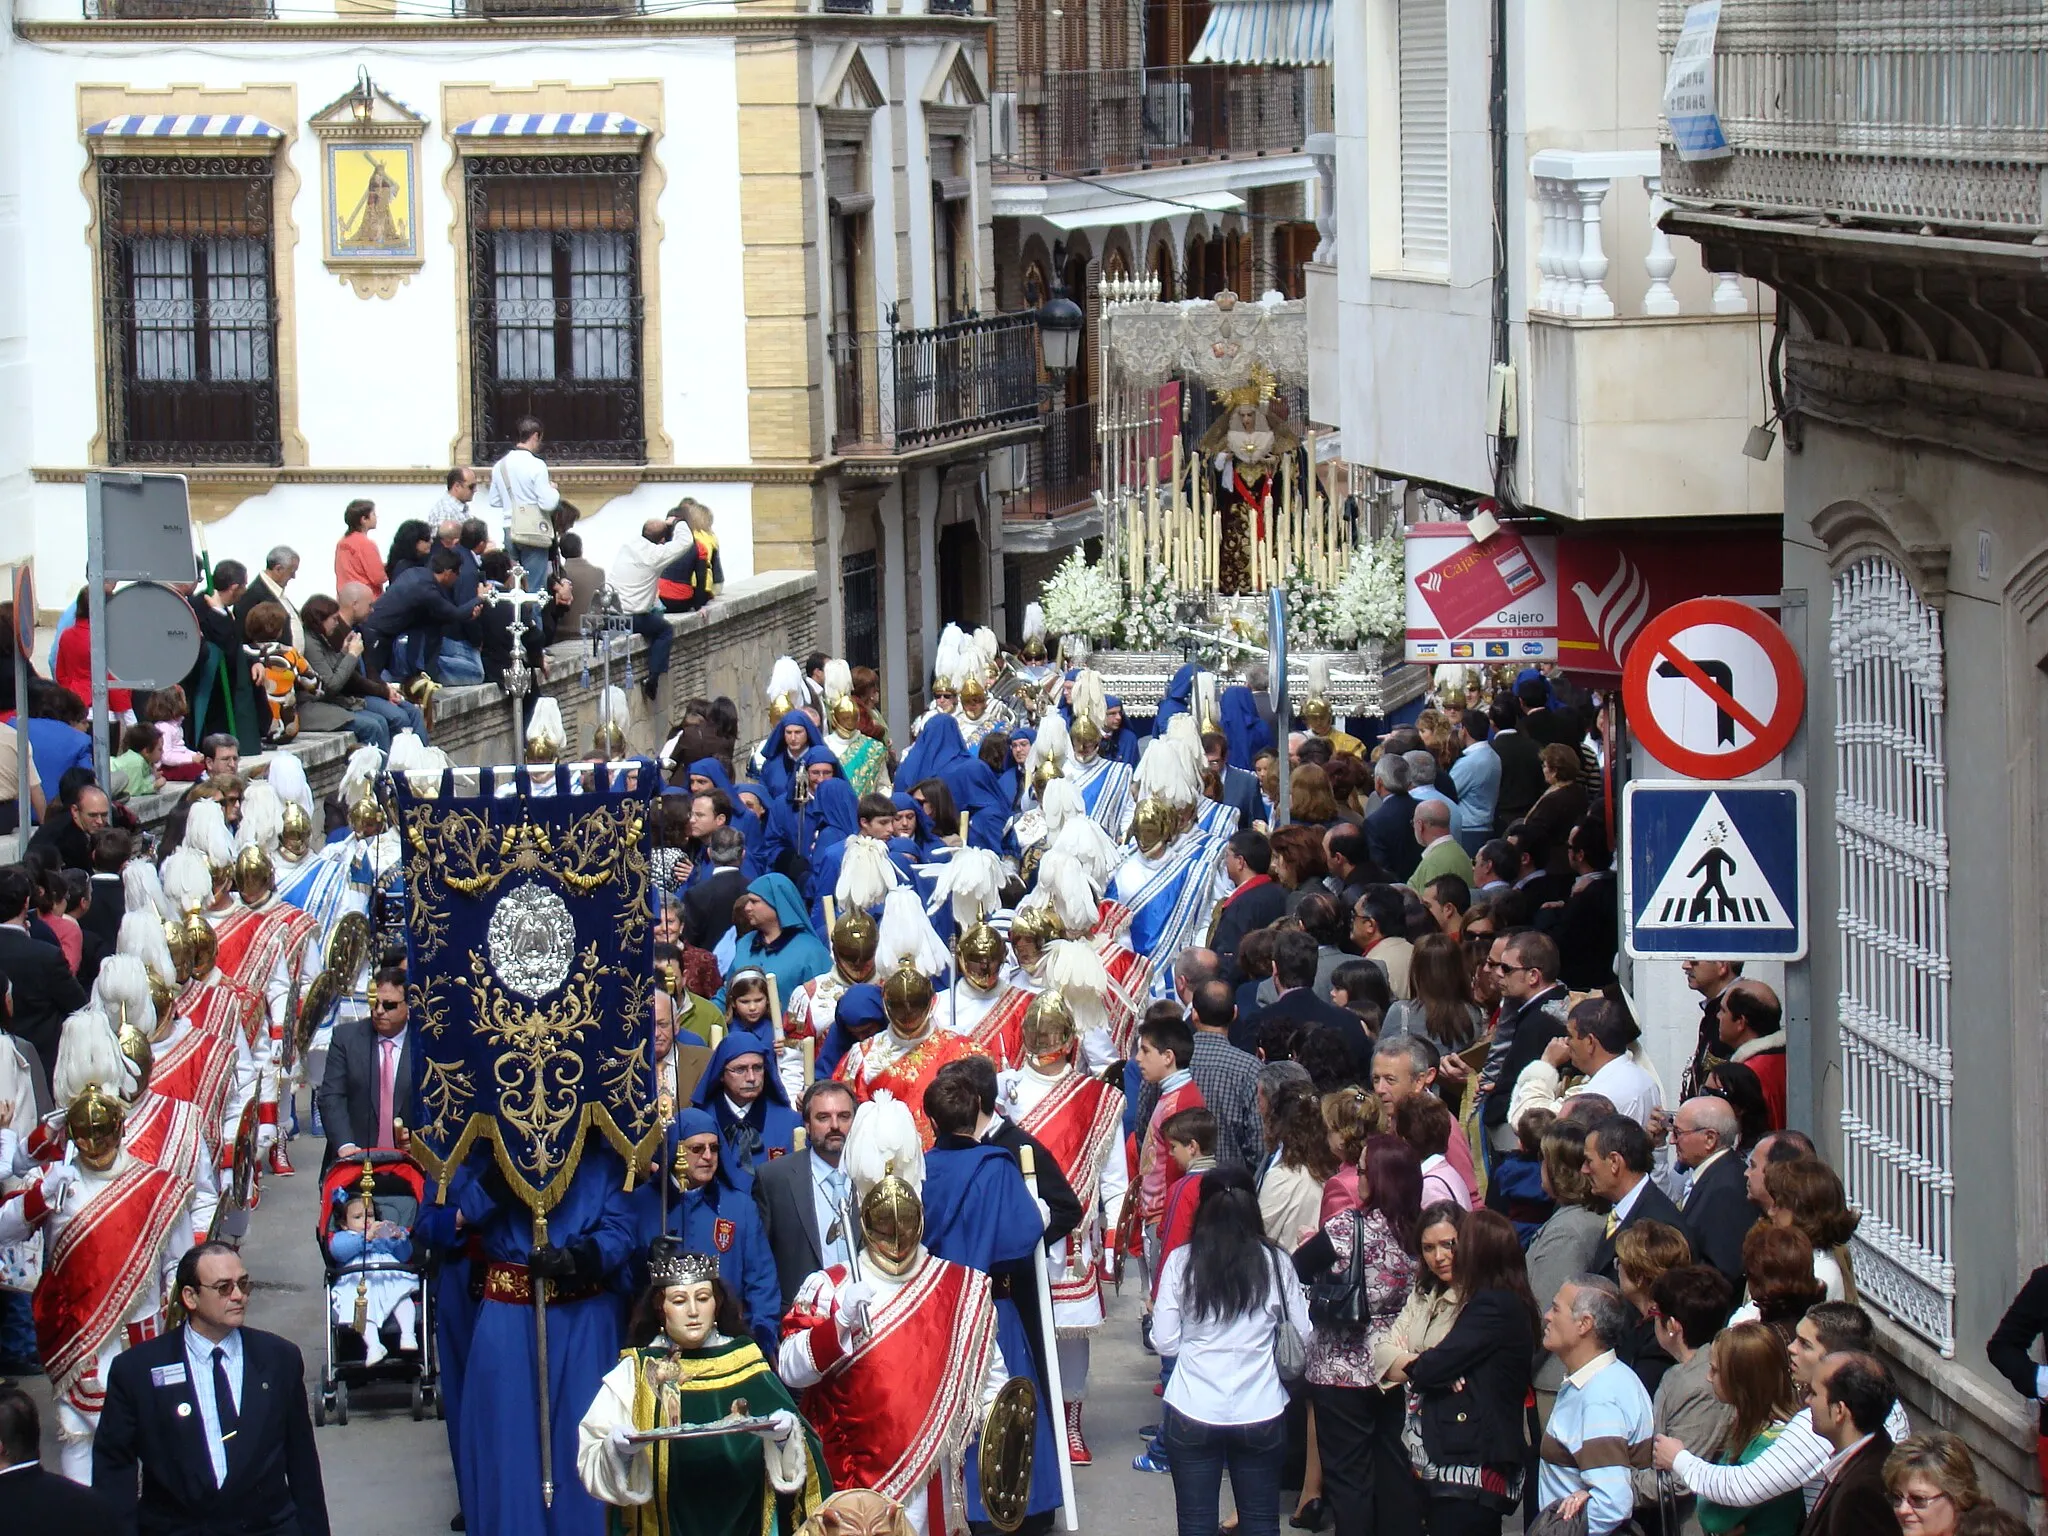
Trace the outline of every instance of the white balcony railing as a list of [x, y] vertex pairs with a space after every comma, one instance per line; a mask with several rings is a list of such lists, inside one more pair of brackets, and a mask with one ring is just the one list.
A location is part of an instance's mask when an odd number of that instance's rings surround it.
[[[1531, 158], [1531, 183], [1540, 223], [1537, 256], [1538, 286], [1530, 301], [1530, 311], [1572, 318], [1614, 318], [1618, 312], [1607, 285], [1610, 263], [1603, 234], [1603, 208], [1616, 181], [1639, 178], [1649, 196], [1650, 233], [1644, 265], [1648, 280], [1641, 307], [1645, 317], [1679, 316], [1682, 306], [1670, 282], [1678, 264], [1668, 236], [1657, 225], [1665, 209], [1659, 150], [1651, 149], [1614, 151], [1545, 150]], [[1734, 273], [1716, 273], [1710, 304], [1711, 313], [1735, 314], [1746, 311], [1749, 304]]]

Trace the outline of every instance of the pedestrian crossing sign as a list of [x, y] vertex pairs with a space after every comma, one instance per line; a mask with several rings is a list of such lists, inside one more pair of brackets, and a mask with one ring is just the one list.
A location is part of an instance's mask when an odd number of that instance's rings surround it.
[[1791, 781], [1631, 781], [1624, 791], [1622, 893], [1625, 951], [1635, 959], [1726, 958], [1793, 960], [1805, 958], [1807, 940], [1804, 787]]

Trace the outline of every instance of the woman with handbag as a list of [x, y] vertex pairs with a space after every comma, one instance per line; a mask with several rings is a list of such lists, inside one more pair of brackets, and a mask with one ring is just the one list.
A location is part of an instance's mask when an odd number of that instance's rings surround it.
[[1166, 1258], [1152, 1314], [1152, 1345], [1176, 1361], [1164, 1393], [1163, 1435], [1175, 1490], [1178, 1536], [1217, 1536], [1221, 1479], [1228, 1468], [1242, 1536], [1278, 1536], [1279, 1488], [1286, 1447], [1286, 1379], [1299, 1374], [1310, 1323], [1301, 1289], [1280, 1251], [1266, 1240], [1257, 1201], [1243, 1174], [1204, 1179], [1191, 1240]]
[[1401, 1437], [1406, 1405], [1399, 1385], [1387, 1383], [1375, 1356], [1407, 1302], [1416, 1275], [1415, 1236], [1421, 1176], [1415, 1153], [1396, 1136], [1370, 1136], [1360, 1168], [1360, 1207], [1340, 1210], [1294, 1254], [1295, 1271], [1312, 1284], [1311, 1314], [1316, 1322], [1305, 1373], [1316, 1418], [1326, 1497], [1334, 1514], [1337, 1536], [1410, 1536], [1421, 1529], [1419, 1498]]
[[1520, 1501], [1526, 1450], [1524, 1423], [1539, 1322], [1514, 1224], [1497, 1212], [1481, 1209], [1466, 1214], [1460, 1226], [1449, 1289], [1459, 1298], [1455, 1317], [1437, 1342], [1394, 1366], [1408, 1382], [1413, 1410], [1410, 1445], [1424, 1493], [1430, 1536], [1497, 1536], [1503, 1519]]

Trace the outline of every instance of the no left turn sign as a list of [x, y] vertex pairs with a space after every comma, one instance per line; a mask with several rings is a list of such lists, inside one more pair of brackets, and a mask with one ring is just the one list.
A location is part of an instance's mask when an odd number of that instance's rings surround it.
[[1757, 609], [1727, 598], [1699, 598], [1675, 605], [1646, 623], [1630, 647], [1623, 669], [1623, 697], [1632, 730], [1659, 762], [1678, 773], [1701, 779], [1733, 779], [1758, 771], [1783, 752], [1796, 731], [1804, 704], [1804, 679], [1798, 659], [1779, 626]]

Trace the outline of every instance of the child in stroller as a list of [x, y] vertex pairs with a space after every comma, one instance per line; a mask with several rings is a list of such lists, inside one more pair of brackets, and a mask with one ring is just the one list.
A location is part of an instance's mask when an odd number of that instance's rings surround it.
[[341, 1214], [328, 1239], [328, 1254], [333, 1267], [329, 1292], [333, 1324], [359, 1332], [365, 1346], [365, 1365], [376, 1365], [388, 1354], [384, 1333], [387, 1322], [395, 1325], [400, 1351], [417, 1351], [419, 1276], [411, 1270], [412, 1243], [408, 1230], [375, 1214], [373, 1202], [360, 1192], [336, 1191]]

